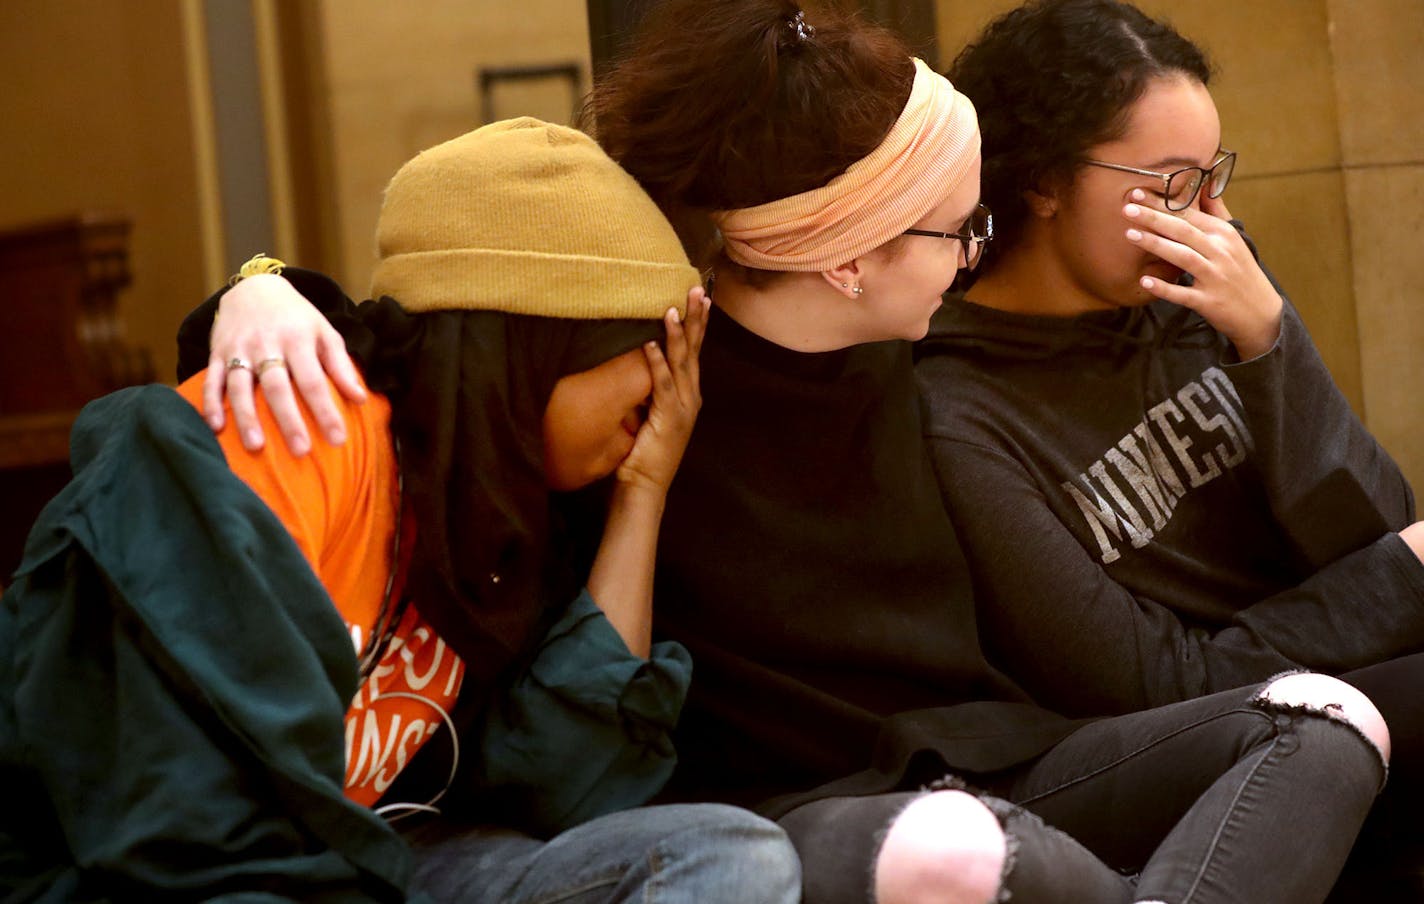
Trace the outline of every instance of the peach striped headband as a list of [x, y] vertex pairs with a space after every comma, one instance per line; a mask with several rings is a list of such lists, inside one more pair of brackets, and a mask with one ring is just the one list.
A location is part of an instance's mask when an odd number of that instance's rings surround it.
[[713, 212], [712, 218], [720, 230], [730, 259], [745, 266], [768, 270], [814, 272], [836, 267], [884, 244], [921, 219], [958, 186], [978, 156], [981, 141], [972, 102], [920, 60], [914, 59], [916, 78], [902, 114], [877, 148], [822, 187], [753, 207]]

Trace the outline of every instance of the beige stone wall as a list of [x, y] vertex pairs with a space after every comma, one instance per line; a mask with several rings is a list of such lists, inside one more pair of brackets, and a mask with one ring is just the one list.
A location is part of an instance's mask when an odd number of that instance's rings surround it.
[[1420, 405], [1418, 388], [1424, 381], [1424, 199], [1424, 36], [1424, 4], [1414, 0], [1329, 0], [1342, 151], [1355, 306], [1361, 349], [1361, 375], [1368, 423], [1387, 448], [1403, 463], [1416, 488], [1424, 488], [1424, 405]]
[[[1424, 4], [1411, 0], [1140, 0], [1139, 6], [1152, 15], [1164, 17], [1207, 50], [1218, 72], [1211, 87], [1222, 117], [1224, 144], [1241, 154], [1227, 200], [1233, 214], [1246, 221], [1267, 262], [1299, 308], [1338, 384], [1416, 486], [1424, 486], [1424, 406], [1413, 403], [1413, 386], [1424, 374], [1420, 353], [1424, 319], [1412, 310], [1424, 294], [1424, 95], [1424, 59], [1416, 49], [1424, 44]], [[1015, 0], [938, 0], [941, 54], [947, 62], [992, 16], [1017, 4]]]
[[[527, 65], [572, 61], [580, 64], [584, 89], [589, 83], [588, 27], [584, 4], [561, 0], [522, 0], [517, 6], [502, 0], [424, 0], [420, 3], [392, 3], [387, 0], [319, 0], [319, 21], [325, 53], [323, 71], [331, 126], [332, 187], [339, 231], [337, 274], [353, 294], [365, 293], [374, 261], [373, 238], [382, 192], [394, 170], [420, 150], [480, 126], [479, 96], [474, 81], [477, 66]], [[567, 123], [576, 99], [554, 83], [498, 91], [496, 113], [499, 118], [526, 113]]]
[[[0, 10], [0, 116], [6, 139], [0, 143], [0, 228], [64, 216], [82, 210], [114, 211], [131, 217], [134, 225], [130, 245], [134, 285], [120, 297], [120, 312], [133, 342], [153, 350], [160, 377], [171, 379], [176, 357], [173, 340], [179, 320], [205, 293], [196, 180], [179, 0], [131, 0], [95, 3], [88, 0], [2, 0]], [[24, 341], [0, 336], [0, 354], [6, 341]]]

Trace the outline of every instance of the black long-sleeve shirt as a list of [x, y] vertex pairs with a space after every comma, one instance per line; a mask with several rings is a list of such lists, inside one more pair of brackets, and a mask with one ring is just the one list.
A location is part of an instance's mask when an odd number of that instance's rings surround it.
[[659, 541], [657, 627], [687, 645], [697, 666], [679, 734], [680, 780], [692, 794], [746, 801], [831, 780], [874, 764], [885, 770], [888, 786], [917, 748], [932, 747], [944, 763], [958, 770], [993, 771], [1036, 756], [1073, 728], [1070, 722], [1027, 704], [1027, 695], [988, 663], [981, 648], [967, 572], [953, 529], [940, 501], [925, 445], [909, 343], [893, 341], [810, 354], [788, 350], [757, 336], [714, 308], [701, 358], [703, 408], [682, 465], [671, 489]]

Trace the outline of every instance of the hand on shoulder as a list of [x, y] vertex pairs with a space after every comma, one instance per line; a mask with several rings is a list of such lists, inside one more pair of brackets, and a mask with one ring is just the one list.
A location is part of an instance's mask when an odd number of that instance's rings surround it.
[[254, 404], [254, 386], [259, 384], [284, 440], [293, 455], [305, 455], [312, 447], [305, 417], [297, 399], [298, 393], [325, 439], [334, 445], [345, 441], [345, 424], [330, 389], [333, 384], [343, 397], [359, 403], [366, 399], [364, 386], [339, 334], [281, 275], [266, 273], [244, 278], [223, 295], [210, 338], [210, 356], [204, 387], [202, 413], [216, 432], [226, 423], [223, 401], [226, 395], [244, 447], [255, 452], [264, 445], [265, 435]]

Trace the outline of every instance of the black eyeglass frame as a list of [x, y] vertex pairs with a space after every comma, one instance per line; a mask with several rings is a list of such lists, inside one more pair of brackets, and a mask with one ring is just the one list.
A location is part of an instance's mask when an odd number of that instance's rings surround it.
[[[1221, 156], [1208, 168], [1192, 166], [1184, 167], [1169, 173], [1164, 173], [1132, 167], [1124, 165], [1089, 159], [1083, 160], [1085, 164], [1118, 171], [1157, 178], [1163, 180], [1163, 190], [1162, 194], [1167, 210], [1176, 212], [1190, 207], [1204, 186], [1209, 185], [1216, 171], [1224, 164], [1230, 162], [1230, 168], [1220, 187], [1214, 191], [1208, 188], [1208, 198], [1218, 198], [1223, 194], [1233, 174], [1237, 153], [1221, 147], [1218, 152]], [[1170, 189], [1171, 181], [1180, 175], [1192, 172], [1198, 173], [1198, 181], [1183, 203], [1174, 206]]]
[[[945, 232], [910, 228], [903, 231], [902, 235], [911, 235], [933, 237], [944, 239], [954, 239], [961, 242], [967, 269], [973, 271], [982, 257], [983, 247], [993, 239], [993, 215], [987, 205], [979, 204], [966, 222], [966, 225], [972, 224], [976, 215], [982, 211], [985, 228], [985, 234], [981, 236], [973, 232], [972, 225], [969, 233]], [[974, 250], [971, 254], [971, 246]]]

